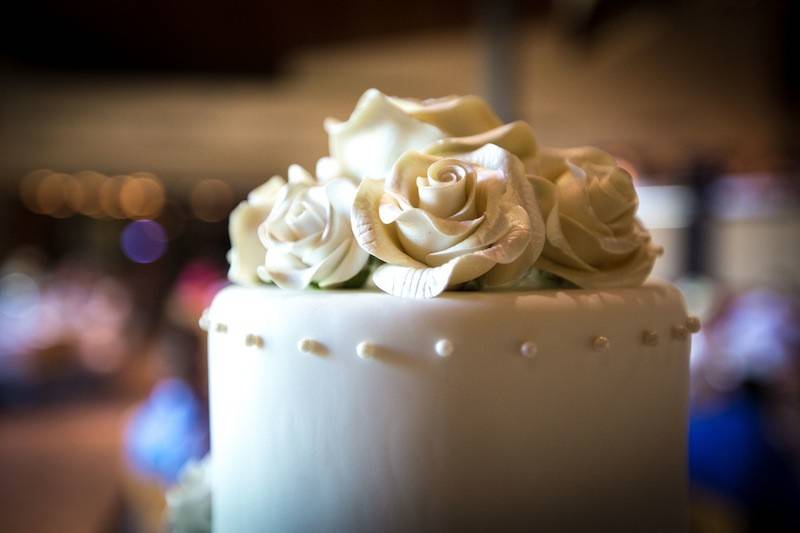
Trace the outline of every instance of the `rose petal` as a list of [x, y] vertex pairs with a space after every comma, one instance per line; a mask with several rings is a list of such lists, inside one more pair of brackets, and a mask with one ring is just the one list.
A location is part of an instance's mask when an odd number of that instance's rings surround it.
[[486, 198], [483, 203], [485, 204], [483, 222], [474, 233], [449, 248], [431, 252], [426, 258], [425, 263], [431, 265], [441, 264], [455, 257], [484, 249], [497, 241], [509, 231], [509, 221], [505, 214], [505, 209], [510, 209], [510, 205], [501, 203], [503, 188], [502, 184], [495, 182], [484, 182], [480, 186]]
[[419, 201], [417, 185], [417, 178], [423, 176], [427, 175], [428, 168], [439, 160], [439, 158], [411, 150], [403, 154], [395, 163], [390, 174], [385, 183], [385, 188], [386, 192], [391, 193], [397, 200], [406, 204], [410, 207], [419, 207]]
[[319, 279], [318, 283], [321, 288], [326, 288], [341, 284], [353, 278], [366, 266], [369, 256], [366, 252], [359, 247], [355, 241], [349, 241], [346, 255], [341, 259], [337, 267], [323, 279]]
[[229, 219], [229, 233], [232, 247], [228, 256], [230, 266], [227, 277], [232, 281], [246, 285], [254, 285], [260, 283], [256, 271], [258, 266], [263, 263], [266, 250], [258, 236], [257, 229], [269, 213], [270, 205], [254, 205], [242, 201], [232, 212]]
[[623, 261], [640, 247], [642, 243], [635, 235], [609, 236], [598, 235], [593, 231], [581, 225], [581, 223], [563, 214], [559, 220], [562, 233], [572, 248], [585, 264], [591, 265], [599, 270], [604, 270]]
[[542, 216], [546, 219], [557, 202], [557, 191], [554, 183], [544, 178], [536, 176], [528, 176], [529, 182], [532, 186], [539, 204]]
[[569, 163], [584, 169], [588, 164], [611, 167], [616, 167], [616, 160], [609, 154], [595, 147], [579, 147], [562, 149], [550, 148], [544, 148], [539, 151], [537, 159], [534, 165], [534, 171], [537, 175], [549, 180], [555, 181], [569, 170]]
[[556, 204], [549, 213], [546, 222], [546, 235], [547, 239], [541, 258], [546, 256], [555, 261], [576, 269], [580, 269], [591, 272], [596, 270], [594, 267], [584, 262], [572, 247], [570, 242], [563, 233], [560, 222], [560, 205]]
[[357, 188], [353, 183], [345, 179], [336, 179], [326, 183], [324, 189], [327, 200], [337, 213], [349, 216], [355, 196]]
[[371, 89], [364, 93], [348, 121], [342, 122], [331, 120], [326, 121], [325, 128], [329, 135], [330, 153], [340, 164], [344, 172], [359, 179], [370, 178], [386, 178], [395, 162], [406, 150], [422, 148], [446, 136], [439, 128], [410, 116], [377, 90]]
[[301, 165], [293, 164], [288, 167], [288, 183], [295, 185], [301, 185], [310, 186], [316, 184], [316, 179], [306, 170]]
[[384, 190], [383, 181], [366, 179], [362, 181], [357, 191], [353, 206], [351, 217], [351, 225], [356, 239], [361, 248], [370, 254], [387, 263], [413, 268], [425, 268], [424, 264], [415, 260], [402, 251], [399, 245], [397, 236], [393, 228], [388, 227], [381, 222], [378, 209]]
[[[419, 207], [441, 218], [446, 218], [462, 210], [467, 198], [467, 182], [476, 180], [475, 173], [473, 169], [461, 164], [450, 163], [451, 160], [443, 159], [430, 166], [428, 170], [428, 177], [417, 177], [417, 185], [419, 200]], [[451, 181], [442, 181], [441, 176], [449, 176]]]
[[493, 144], [501, 147], [522, 159], [532, 158], [536, 156], [538, 149], [531, 127], [523, 121], [516, 121], [487, 131], [464, 137], [452, 137], [439, 140], [424, 150], [428, 154], [444, 156], [469, 152], [488, 144]]
[[404, 251], [410, 256], [418, 261], [426, 263], [425, 257], [430, 253], [446, 249], [464, 240], [478, 228], [484, 220], [484, 216], [468, 221], [456, 221], [439, 218], [432, 214], [421, 209], [414, 208], [401, 213], [395, 221], [399, 241]]
[[269, 206], [270, 210], [273, 206], [281, 188], [286, 184], [286, 180], [282, 176], [276, 175], [249, 193], [247, 200], [250, 204], [255, 205]]
[[533, 247], [527, 246], [523, 252], [517, 259], [507, 264], [499, 263], [483, 276], [484, 286], [493, 288], [496, 287], [513, 285], [528, 273], [536, 258]]
[[393, 103], [416, 118], [437, 127], [449, 136], [468, 136], [498, 127], [503, 123], [494, 113], [484, 100], [474, 95], [452, 96], [435, 99], [423, 100], [391, 98]]
[[519, 159], [510, 152], [494, 144], [487, 144], [477, 149], [469, 152], [458, 154], [452, 157], [466, 161], [488, 170], [501, 171], [507, 177], [515, 174], [520, 176], [524, 176], [524, 167]]
[[314, 274], [311, 280], [317, 282], [327, 279], [336, 269], [348, 252], [350, 243], [350, 241], [341, 241], [334, 249], [332, 252], [319, 262], [314, 264]]
[[571, 217], [598, 234], [609, 236], [613, 236], [611, 229], [601, 221], [595, 212], [590, 200], [588, 189], [596, 178], [590, 177], [585, 180], [575, 176], [573, 172], [567, 172], [556, 181], [559, 210], [562, 214]]
[[596, 180], [591, 183], [588, 190], [591, 203], [598, 218], [610, 227], [618, 226], [628, 227], [638, 207], [638, 199], [630, 175], [622, 169], [618, 169], [605, 178]]
[[392, 295], [409, 298], [430, 298], [438, 296], [446, 289], [479, 277], [494, 266], [494, 262], [489, 258], [475, 254], [458, 257], [439, 267], [425, 268], [417, 268], [388, 264], [378, 267], [373, 274], [373, 281], [378, 288]]
[[263, 271], [270, 277], [275, 284], [282, 288], [291, 289], [301, 289], [306, 287], [310, 284], [314, 274], [316, 273], [316, 268], [310, 266], [310, 268], [294, 255], [283, 253], [275, 247], [267, 250]]
[[318, 213], [318, 204], [308, 201], [301, 197], [294, 200], [285, 220], [286, 227], [290, 230], [290, 238], [284, 240], [298, 240], [323, 231], [325, 227], [326, 222], [324, 213]]
[[349, 243], [343, 240], [333, 252], [317, 263], [310, 265], [291, 253], [284, 253], [277, 247], [270, 248], [267, 252], [264, 268], [270, 277], [279, 287], [287, 289], [304, 289], [313, 281], [324, 279], [333, 273], [348, 251]]
[[258, 227], [269, 215], [286, 181], [281, 176], [274, 176], [248, 194], [248, 200], [239, 204], [230, 215], [229, 222], [229, 233], [231, 244], [231, 249], [228, 254], [230, 265], [228, 276], [231, 281], [247, 285], [258, 284], [261, 280], [258, 274], [258, 267], [263, 263], [266, 250], [258, 235]]
[[647, 245], [641, 247], [637, 253], [630, 257], [628, 261], [608, 270], [587, 272], [570, 268], [544, 257], [538, 259], [535, 266], [540, 269], [554, 274], [582, 288], [591, 289], [602, 289], [622, 287], [631, 287], [640, 286], [648, 277], [658, 256], [658, 248]]
[[325, 156], [318, 159], [315, 168], [315, 172], [317, 179], [320, 183], [325, 183], [333, 179], [345, 177], [346, 174], [340, 163], [334, 157]]

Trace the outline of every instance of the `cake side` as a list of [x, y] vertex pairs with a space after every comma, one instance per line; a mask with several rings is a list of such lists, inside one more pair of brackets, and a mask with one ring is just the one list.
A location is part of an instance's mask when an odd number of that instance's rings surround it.
[[271, 288], [229, 287], [220, 293], [209, 311], [209, 351], [214, 531], [406, 531], [531, 530], [633, 530], [672, 531], [686, 529], [686, 429], [690, 322], [680, 292], [668, 285], [655, 283], [632, 289], [449, 293], [432, 300], [401, 299], [366, 291], [283, 291]]

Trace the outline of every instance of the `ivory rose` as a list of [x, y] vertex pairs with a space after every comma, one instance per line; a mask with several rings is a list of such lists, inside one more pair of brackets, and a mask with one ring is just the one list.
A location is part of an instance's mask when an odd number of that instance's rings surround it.
[[232, 247], [228, 253], [228, 260], [230, 264], [228, 278], [233, 282], [245, 285], [255, 285], [267, 280], [261, 280], [258, 275], [258, 269], [264, 262], [266, 251], [258, 236], [257, 228], [270, 214], [279, 191], [285, 185], [286, 181], [283, 177], [274, 176], [266, 182], [250, 192], [246, 201], [241, 202], [232, 212], [229, 218], [229, 235]]
[[518, 121], [504, 125], [483, 100], [475, 96], [453, 96], [422, 101], [389, 97], [374, 88], [364, 92], [349, 120], [342, 122], [332, 119], [325, 120], [325, 128], [329, 135], [330, 154], [340, 165], [343, 173], [360, 181], [366, 178], [383, 179], [388, 176], [394, 164], [403, 153], [409, 150], [426, 151], [440, 155], [449, 155], [471, 151], [490, 143], [503, 147], [522, 159], [533, 158], [537, 152], [537, 146], [530, 127], [526, 122]]
[[393, 295], [421, 298], [432, 298], [445, 290], [476, 279], [489, 286], [506, 284], [523, 276], [541, 251], [544, 238], [542, 221], [521, 160], [506, 150], [490, 144], [474, 151], [448, 158], [415, 151], [406, 152], [397, 162], [386, 181], [367, 179], [361, 182], [353, 208], [352, 220], [356, 239], [363, 249], [385, 262], [373, 275], [373, 281], [381, 289]]
[[350, 180], [342, 178], [332, 178], [321, 184], [299, 165], [292, 165], [289, 169], [289, 181], [279, 192], [271, 212], [258, 229], [258, 234], [266, 250], [266, 254], [261, 272], [281, 288], [302, 289], [314, 283], [321, 288], [329, 288], [341, 285], [357, 275], [366, 265], [369, 256], [355, 242], [350, 224], [350, 213], [356, 188]]
[[530, 177], [545, 220], [546, 240], [543, 252], [534, 265], [539, 269], [559, 276], [583, 288], [602, 288], [639, 286], [646, 280], [661, 249], [651, 243], [650, 235], [637, 218], [638, 198], [630, 175], [618, 165], [611, 155], [595, 148], [581, 147], [560, 150], [544, 149], [536, 162], [537, 177]]

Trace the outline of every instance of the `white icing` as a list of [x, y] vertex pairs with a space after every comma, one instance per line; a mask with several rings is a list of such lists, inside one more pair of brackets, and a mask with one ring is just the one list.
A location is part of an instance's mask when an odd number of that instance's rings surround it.
[[441, 339], [436, 342], [434, 349], [438, 357], [448, 357], [453, 354], [454, 350], [453, 343], [448, 339]]
[[398, 159], [387, 181], [364, 180], [359, 187], [352, 213], [354, 233], [362, 248], [386, 263], [375, 271], [372, 279], [379, 288], [396, 296], [427, 298], [438, 296], [442, 291], [478, 278], [487, 286], [507, 284], [523, 277], [545, 242], [543, 224], [522, 164], [513, 154], [495, 145], [486, 145], [476, 151], [446, 158], [410, 151]]
[[[686, 427], [689, 342], [664, 342], [652, 347], [643, 346], [640, 335], [646, 328], [668, 336], [672, 325], [685, 323], [686, 312], [678, 291], [664, 285], [648, 285], [635, 289], [449, 293], [425, 302], [366, 291], [290, 291], [273, 288], [224, 288], [211, 306], [210, 319], [269, 339], [269, 357], [244, 346], [240, 336], [210, 333], [209, 348], [214, 524], [215, 532], [276, 531], [291, 533], [310, 531], [495, 531], [501, 522], [505, 531], [529, 531], [532, 523], [540, 531], [673, 531], [686, 529]], [[297, 341], [304, 338], [324, 339], [331, 357], [298, 357]], [[592, 357], [591, 335], [598, 332], [613, 340], [613, 357]], [[518, 354], [523, 339], [534, 339], [540, 351], [534, 371]], [[431, 352], [440, 338], [456, 341], [457, 353], [443, 364]], [[354, 356], [353, 349], [362, 342], [361, 354], [376, 353], [365, 346], [380, 347], [380, 354], [368, 365]]]
[[529, 341], [524, 341], [520, 346], [520, 353], [523, 357], [527, 358], [531, 358], [535, 357], [538, 352], [538, 348], [535, 342]]

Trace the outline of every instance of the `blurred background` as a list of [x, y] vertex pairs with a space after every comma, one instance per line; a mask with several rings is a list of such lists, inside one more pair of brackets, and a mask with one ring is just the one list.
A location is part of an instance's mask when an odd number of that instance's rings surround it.
[[296, 161], [310, 168], [327, 149], [322, 120], [328, 116], [346, 119], [361, 92], [370, 87], [401, 96], [426, 97], [472, 93], [486, 97], [503, 118], [523, 118], [532, 124], [542, 145], [594, 144], [613, 152], [638, 180], [642, 218], [666, 250], [655, 274], [678, 282], [706, 327], [693, 344], [690, 455], [692, 529], [697, 532], [800, 531], [800, 167], [800, 9], [797, 2], [701, 0], [406, 1], [387, 3], [359, 0], [319, 3], [120, 0], [27, 3], [4, 6], [0, 34], [0, 467], [0, 532], [161, 532], [165, 491], [187, 460], [202, 458], [208, 448], [204, 337], [197, 325], [201, 312], [226, 281], [227, 214], [248, 191]]

